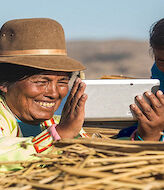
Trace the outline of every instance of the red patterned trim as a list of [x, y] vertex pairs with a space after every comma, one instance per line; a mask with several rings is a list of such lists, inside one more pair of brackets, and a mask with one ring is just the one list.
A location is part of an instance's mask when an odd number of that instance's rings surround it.
[[52, 135], [49, 135], [39, 141], [35, 143], [34, 142], [34, 147], [37, 153], [40, 153], [44, 151], [50, 147], [51, 145], [52, 147], [52, 142], [46, 146], [40, 149], [39, 148], [39, 144], [48, 138], [52, 137], [50, 136]]
[[[32, 142], [34, 142], [40, 139], [50, 133], [48, 132], [46, 132], [46, 133], [37, 138], [37, 136], [32, 139]], [[49, 136], [50, 136], [50, 135], [49, 134]]]
[[19, 137], [20, 131], [18, 126], [18, 128], [17, 135], [15, 136]]
[[86, 133], [82, 133], [83, 136], [81, 137], [85, 136], [84, 137], [88, 138], [89, 137]]
[[50, 119], [50, 120], [52, 124], [55, 124], [55, 122], [53, 118]]
[[48, 128], [52, 125], [55, 124], [56, 124], [54, 119], [52, 118], [49, 120], [47, 120], [43, 122], [45, 127]]
[[3, 103], [4, 102], [1, 102], [2, 106], [8, 111], [7, 109]]
[[48, 125], [46, 121], [44, 121], [44, 124], [47, 129]]

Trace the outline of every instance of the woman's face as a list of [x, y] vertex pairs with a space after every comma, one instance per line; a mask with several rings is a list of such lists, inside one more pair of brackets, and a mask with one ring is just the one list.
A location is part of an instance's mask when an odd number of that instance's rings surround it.
[[38, 124], [38, 123], [51, 118], [56, 110], [57, 110], [62, 100], [66, 95], [68, 92], [69, 87], [68, 86], [69, 79], [69, 74], [66, 72], [64, 72], [46, 71], [46, 72], [36, 75], [34, 75], [20, 81], [15, 82], [15, 83], [5, 87], [5, 96], [7, 104], [11, 110], [14, 114], [16, 116], [22, 121], [32, 124]]
[[164, 72], [164, 49], [154, 49], [153, 51], [155, 58], [156, 63], [159, 70], [163, 72]]

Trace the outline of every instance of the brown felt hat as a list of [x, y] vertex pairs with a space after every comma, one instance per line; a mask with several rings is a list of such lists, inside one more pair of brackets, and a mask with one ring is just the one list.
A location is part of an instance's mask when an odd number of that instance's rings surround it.
[[81, 63], [75, 60], [70, 58], [67, 56], [65, 39], [64, 32], [62, 27], [59, 23], [54, 20], [46, 18], [34, 18], [30, 19], [18, 19], [9, 21], [5, 23], [2, 27], [0, 31], [0, 64], [4, 63], [8, 63], [26, 66], [42, 69], [56, 71], [64, 71], [68, 72], [84, 70], [85, 68]]

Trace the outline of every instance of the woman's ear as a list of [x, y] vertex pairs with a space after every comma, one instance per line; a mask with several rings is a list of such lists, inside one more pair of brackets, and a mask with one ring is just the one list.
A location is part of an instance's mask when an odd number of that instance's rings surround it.
[[8, 89], [6, 84], [2, 84], [4, 85], [0, 85], [0, 91], [4, 93], [7, 93]]

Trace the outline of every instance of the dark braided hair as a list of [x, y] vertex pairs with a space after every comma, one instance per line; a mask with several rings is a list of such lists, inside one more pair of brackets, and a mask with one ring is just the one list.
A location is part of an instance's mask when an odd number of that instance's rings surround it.
[[150, 31], [150, 47], [154, 49], [164, 49], [164, 18], [161, 19], [152, 25]]

